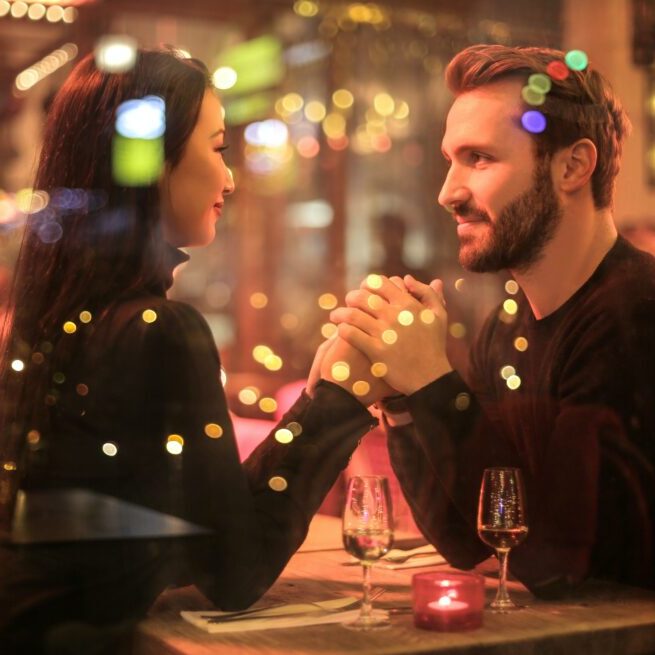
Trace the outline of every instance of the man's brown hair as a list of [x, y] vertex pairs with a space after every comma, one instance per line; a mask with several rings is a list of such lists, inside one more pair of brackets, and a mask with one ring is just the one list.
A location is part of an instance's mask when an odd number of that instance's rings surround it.
[[[591, 181], [594, 204], [597, 209], [611, 207], [615, 180], [620, 168], [622, 144], [630, 129], [630, 122], [609, 83], [594, 69], [588, 67], [582, 71], [569, 70], [565, 80], [552, 80], [552, 88], [547, 94], [543, 105], [532, 107], [526, 103], [526, 109], [538, 109], [546, 118], [547, 124], [544, 132], [534, 135], [537, 157], [544, 158], [582, 138], [589, 138], [598, 150], [598, 160]], [[506, 78], [524, 79], [526, 84], [530, 75], [534, 73], [547, 74], [548, 63], [555, 61], [564, 62], [565, 53], [558, 50], [536, 47], [509, 47], [501, 45], [476, 45], [463, 50], [455, 56], [448, 66], [445, 74], [447, 87], [457, 95]]]

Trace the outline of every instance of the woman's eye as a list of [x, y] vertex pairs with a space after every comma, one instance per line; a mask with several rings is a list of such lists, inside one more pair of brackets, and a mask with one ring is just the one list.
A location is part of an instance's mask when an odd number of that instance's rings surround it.
[[229, 145], [224, 145], [214, 148], [215, 153], [216, 152], [221, 152], [221, 153], [225, 151], [229, 148]]

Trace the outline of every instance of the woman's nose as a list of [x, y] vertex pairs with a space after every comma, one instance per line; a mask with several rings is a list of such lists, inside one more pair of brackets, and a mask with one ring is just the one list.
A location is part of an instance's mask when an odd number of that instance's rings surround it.
[[225, 165], [226, 175], [226, 180], [223, 192], [226, 195], [233, 193], [235, 189], [235, 184], [233, 175], [231, 169]]

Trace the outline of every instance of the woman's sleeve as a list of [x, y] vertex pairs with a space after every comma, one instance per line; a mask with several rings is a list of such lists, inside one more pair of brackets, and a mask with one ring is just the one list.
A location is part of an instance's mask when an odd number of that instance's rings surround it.
[[[159, 311], [148, 341], [148, 358], [153, 364], [151, 386], [151, 406], [158, 412], [163, 441], [176, 440], [183, 446], [180, 454], [167, 454], [170, 460], [171, 503], [174, 513], [213, 530], [213, 537], [188, 540], [187, 552], [193, 580], [218, 606], [227, 609], [247, 606], [261, 596], [277, 577], [291, 556], [304, 540], [311, 517], [347, 462], [358, 441], [375, 421], [359, 402], [335, 385], [323, 381], [317, 386], [313, 400], [303, 395], [277, 427], [242, 466], [240, 462], [220, 376], [220, 360], [207, 324], [197, 312], [186, 304], [167, 302]], [[285, 438], [276, 440], [276, 430], [286, 427]]]

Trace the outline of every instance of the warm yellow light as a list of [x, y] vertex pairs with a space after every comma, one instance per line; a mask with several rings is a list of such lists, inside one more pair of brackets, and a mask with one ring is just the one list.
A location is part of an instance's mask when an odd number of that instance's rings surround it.
[[467, 331], [465, 325], [459, 322], [453, 322], [449, 327], [449, 332], [453, 338], [459, 339], [464, 337]]
[[395, 106], [395, 110], [393, 114], [393, 118], [399, 120], [404, 120], [409, 117], [410, 109], [408, 103], [405, 101], [398, 101]]
[[377, 113], [382, 116], [389, 116], [393, 114], [395, 109], [395, 103], [392, 97], [387, 92], [377, 93], [374, 98], [373, 105]]
[[269, 486], [272, 490], [277, 492], [281, 492], [287, 489], [288, 485], [286, 479], [281, 476], [274, 476], [269, 479]]
[[301, 110], [304, 104], [304, 99], [300, 94], [293, 92], [287, 94], [282, 98], [281, 103], [282, 107], [286, 112], [293, 113]]
[[260, 394], [259, 390], [255, 387], [250, 386], [246, 387], [239, 391], [238, 395], [239, 401], [246, 405], [254, 405], [257, 401]]
[[274, 413], [277, 409], [278, 405], [275, 399], [271, 397], [264, 397], [258, 403], [261, 410], [266, 413]]
[[335, 308], [337, 305], [337, 299], [335, 295], [331, 293], [325, 293], [320, 296], [318, 300], [318, 304], [321, 309], [328, 310]]
[[224, 433], [223, 428], [218, 424], [214, 423], [210, 423], [205, 425], [204, 431], [206, 436], [213, 439], [217, 439], [221, 437]]
[[305, 105], [304, 112], [306, 117], [310, 122], [319, 123], [325, 118], [326, 114], [326, 110], [325, 105], [321, 102], [317, 100], [312, 100]]
[[176, 441], [168, 441], [165, 447], [168, 453], [172, 455], [180, 455], [183, 450], [183, 444]]
[[333, 379], [337, 381], [344, 381], [348, 379], [350, 375], [350, 368], [347, 362], [339, 361], [332, 364], [331, 371]]
[[372, 375], [377, 378], [382, 378], [387, 374], [388, 370], [387, 365], [381, 362], [376, 362], [371, 365], [370, 370]]
[[423, 309], [420, 313], [420, 319], [423, 323], [427, 325], [432, 324], [435, 320], [435, 315], [432, 310], [428, 309]]
[[524, 337], [520, 336], [515, 339], [514, 344], [515, 349], [521, 352], [527, 351], [528, 347], [528, 340]]
[[354, 394], [358, 396], [365, 396], [370, 390], [370, 385], [367, 381], [359, 380], [354, 383], [352, 387]]
[[70, 334], [72, 334], [76, 332], [77, 328], [76, 324], [74, 322], [70, 321], [66, 321], [63, 325], [63, 329], [65, 333]]
[[332, 95], [332, 100], [335, 106], [341, 109], [347, 109], [352, 106], [354, 102], [354, 98], [352, 93], [348, 90], [343, 88], [335, 91]]
[[340, 114], [332, 112], [328, 114], [325, 118], [322, 125], [323, 130], [327, 137], [335, 139], [342, 137], [345, 133], [346, 129], [346, 119]]
[[382, 334], [382, 339], [385, 343], [389, 345], [393, 345], [398, 340], [398, 335], [396, 331], [392, 329], [386, 329]]
[[378, 289], [382, 287], [383, 283], [382, 277], [377, 274], [369, 274], [366, 279], [366, 284], [369, 288], [374, 289]]
[[506, 383], [509, 389], [514, 390], [518, 389], [519, 388], [521, 384], [521, 380], [519, 376], [517, 375], [512, 375], [507, 379]]
[[263, 364], [267, 357], [273, 354], [272, 348], [261, 344], [254, 347], [252, 353], [253, 359], [259, 363]]
[[92, 313], [86, 310], [83, 310], [79, 315], [80, 322], [86, 324], [90, 323], [92, 319]]
[[118, 448], [116, 444], [112, 442], [105, 442], [102, 447], [102, 451], [106, 456], [113, 457], [118, 453]]
[[463, 411], [467, 409], [470, 405], [470, 396], [467, 392], [462, 392], [457, 395], [455, 399], [455, 408], [459, 411]]
[[28, 6], [26, 3], [19, 0], [19, 1], [13, 3], [10, 10], [11, 15], [15, 18], [22, 18], [27, 14], [28, 10]]
[[261, 309], [265, 307], [268, 303], [268, 298], [265, 293], [261, 292], [254, 292], [250, 297], [250, 303], [253, 308], [257, 309]]
[[293, 7], [293, 11], [299, 16], [308, 18], [314, 16], [318, 14], [319, 8], [317, 3], [310, 0], [295, 0]]
[[514, 280], [508, 280], [505, 284], [505, 290], [508, 294], [513, 295], [514, 295], [519, 292], [519, 287], [518, 283]]
[[511, 376], [515, 375], [516, 372], [514, 367], [510, 365], [506, 365], [501, 368], [500, 373], [500, 374], [503, 379], [508, 380]]
[[512, 315], [516, 314], [518, 309], [518, 305], [516, 301], [512, 299], [506, 299], [503, 304], [503, 309], [507, 314]]
[[414, 316], [412, 312], [408, 310], [402, 310], [398, 315], [397, 319], [400, 324], [404, 326], [410, 326], [414, 321]]
[[384, 306], [385, 302], [379, 295], [375, 294], [371, 294], [367, 299], [367, 305], [373, 310], [379, 310]]
[[143, 311], [142, 316], [142, 320], [146, 323], [150, 324], [154, 323], [157, 319], [157, 313], [153, 310], [151, 309], [147, 309]]
[[290, 430], [286, 428], [281, 428], [276, 431], [274, 436], [277, 442], [284, 444], [292, 443], [294, 436]]
[[328, 322], [322, 325], [321, 330], [322, 335], [325, 339], [329, 339], [336, 335], [338, 329], [336, 325]]
[[267, 370], [273, 371], [277, 371], [281, 369], [283, 365], [283, 361], [282, 358], [274, 354], [270, 354], [272, 355], [267, 356], [264, 361], [264, 365]]
[[28, 17], [33, 20], [39, 20], [45, 16], [46, 12], [46, 8], [42, 5], [38, 3], [35, 3], [30, 6], [27, 13]]

